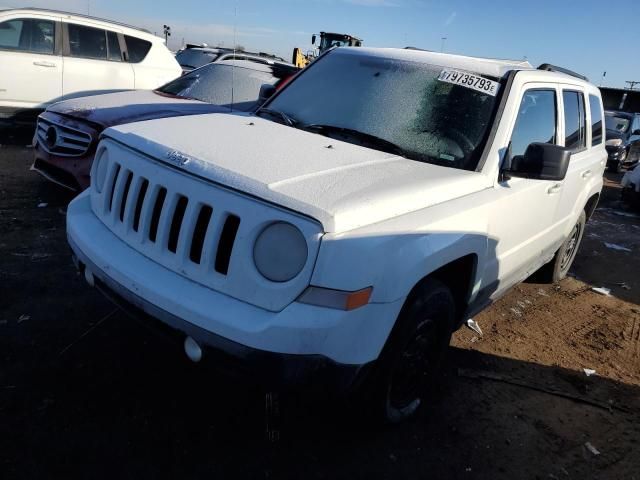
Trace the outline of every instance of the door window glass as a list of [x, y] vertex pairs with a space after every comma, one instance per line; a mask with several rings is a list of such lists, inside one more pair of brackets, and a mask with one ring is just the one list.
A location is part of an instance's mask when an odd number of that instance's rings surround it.
[[106, 60], [107, 56], [106, 35], [104, 30], [73, 24], [68, 24], [69, 43], [71, 56], [75, 57]]
[[122, 61], [121, 51], [118, 39], [118, 35], [114, 32], [110, 31], [107, 31], [108, 51], [108, 59], [112, 61]]
[[125, 35], [125, 40], [127, 47], [128, 57], [128, 61], [132, 63], [137, 63], [141, 62], [145, 58], [149, 51], [151, 47], [151, 42], [134, 37]]
[[523, 155], [530, 144], [535, 142], [556, 144], [556, 95], [555, 90], [537, 89], [535, 90], [528, 90], [523, 96], [513, 132], [511, 140], [511, 157]]
[[16, 19], [0, 23], [0, 49], [50, 54], [54, 54], [55, 38], [55, 26], [53, 21], [33, 19]]
[[565, 128], [565, 147], [569, 148], [575, 151], [580, 150], [586, 147], [586, 118], [584, 102], [584, 97], [581, 92], [573, 91], [563, 91], [563, 96]]
[[603, 119], [602, 111], [599, 99], [596, 95], [589, 95], [589, 99], [591, 116], [592, 144], [594, 146], [602, 143]]

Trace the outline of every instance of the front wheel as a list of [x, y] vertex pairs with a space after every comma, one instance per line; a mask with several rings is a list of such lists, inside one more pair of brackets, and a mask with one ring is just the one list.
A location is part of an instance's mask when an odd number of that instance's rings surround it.
[[396, 423], [412, 417], [432, 392], [438, 380], [441, 362], [448, 347], [454, 325], [455, 305], [452, 293], [444, 284], [434, 279], [427, 279], [408, 299], [378, 360], [373, 371], [360, 392], [362, 401], [367, 402], [369, 412], [386, 423]]
[[551, 261], [542, 267], [538, 272], [538, 276], [542, 282], [551, 283], [555, 283], [565, 278], [574, 260], [580, 245], [583, 236], [586, 223], [586, 212], [583, 210], [580, 215], [577, 222], [569, 235], [558, 250]]

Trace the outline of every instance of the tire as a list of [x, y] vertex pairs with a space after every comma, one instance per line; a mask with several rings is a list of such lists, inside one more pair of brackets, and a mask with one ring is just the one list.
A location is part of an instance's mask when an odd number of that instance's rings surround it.
[[536, 278], [545, 283], [555, 283], [565, 278], [574, 260], [582, 239], [586, 222], [586, 212], [583, 210], [580, 215], [577, 222], [569, 235], [555, 254], [552, 260], [541, 268], [536, 274]]
[[384, 349], [358, 394], [359, 400], [365, 404], [367, 416], [385, 423], [398, 423], [412, 417], [433, 393], [434, 387], [438, 382], [442, 360], [448, 348], [454, 325], [455, 313], [455, 303], [452, 293], [444, 284], [434, 279], [428, 279], [412, 293], [399, 316]]

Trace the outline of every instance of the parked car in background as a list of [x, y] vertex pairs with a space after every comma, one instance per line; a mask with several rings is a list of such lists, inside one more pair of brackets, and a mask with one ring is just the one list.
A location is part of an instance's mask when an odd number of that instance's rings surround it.
[[566, 276], [579, 247], [586, 223], [599, 200], [607, 154], [604, 147], [603, 108], [599, 90], [580, 75], [546, 64], [534, 70], [529, 64], [413, 50], [340, 47], [321, 56], [252, 116], [208, 115], [162, 119], [114, 127], [104, 131], [92, 170], [91, 186], [71, 203], [67, 211], [67, 236], [79, 268], [88, 282], [134, 313], [175, 333], [190, 359], [251, 373], [260, 382], [322, 385], [326, 381], [360, 400], [353, 403], [391, 423], [412, 416], [437, 382], [440, 362], [455, 329], [537, 270], [540, 278], [552, 283]]
[[640, 211], [640, 164], [637, 164], [626, 172], [621, 181], [622, 191], [622, 198], [627, 204]]
[[206, 65], [153, 91], [138, 90], [86, 97], [64, 101], [51, 106], [39, 116], [34, 141], [34, 163], [32, 168], [50, 180], [73, 190], [81, 190], [89, 186], [89, 172], [100, 134], [105, 128], [115, 125], [165, 117], [236, 111], [249, 111], [254, 109], [276, 89], [284, 85], [298, 70], [293, 66], [270, 66], [247, 61], [236, 60]]
[[146, 31], [119, 23], [71, 13], [28, 8], [24, 9], [0, 11], [0, 119], [7, 121], [15, 116], [33, 122], [35, 116], [51, 103], [76, 96], [118, 90], [156, 88], [179, 76], [181, 72], [180, 66], [164, 44], [164, 40]]
[[605, 111], [606, 135], [606, 147], [608, 154], [607, 166], [610, 171], [617, 172], [625, 165], [630, 165], [640, 161], [640, 113], [632, 113], [617, 111]]
[[176, 53], [176, 59], [180, 65], [184, 73], [190, 72], [194, 69], [209, 63], [230, 60], [242, 60], [271, 65], [290, 65], [285, 60], [279, 57], [265, 53], [259, 53], [240, 51], [220, 47], [190, 46]]

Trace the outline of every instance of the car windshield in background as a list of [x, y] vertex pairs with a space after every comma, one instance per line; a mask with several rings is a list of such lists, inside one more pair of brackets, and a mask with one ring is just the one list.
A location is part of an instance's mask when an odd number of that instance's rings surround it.
[[176, 60], [181, 66], [189, 68], [197, 68], [207, 64], [213, 62], [218, 58], [220, 54], [216, 52], [212, 52], [204, 50], [186, 49], [176, 55]]
[[220, 62], [204, 66], [165, 85], [157, 90], [162, 93], [174, 95], [185, 98], [198, 100], [216, 105], [231, 107], [233, 103], [233, 109], [248, 111], [255, 107], [257, 103], [261, 86], [265, 84], [273, 85], [280, 80], [269, 73]]
[[605, 117], [606, 129], [616, 131], [621, 133], [625, 133], [629, 130], [630, 121], [628, 118], [615, 116], [615, 115], [606, 114]]
[[[478, 75], [463, 73], [476, 89], [482, 84], [492, 88], [492, 93], [481, 92], [468, 85], [454, 84], [460, 79], [448, 68], [408, 61], [357, 55], [351, 53], [335, 51], [315, 63], [267, 106], [270, 112], [282, 112], [295, 121], [296, 127], [377, 149], [400, 154], [410, 159], [463, 169], [473, 170], [477, 166], [497, 104], [500, 85], [495, 81]], [[269, 115], [276, 121], [278, 115]]]

